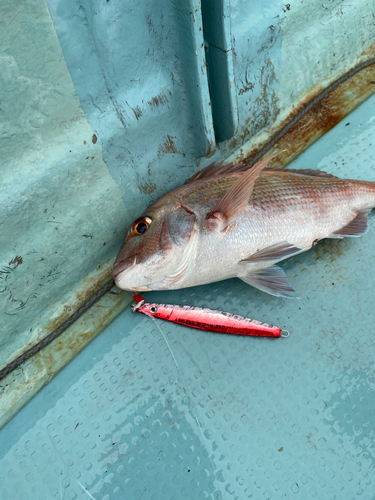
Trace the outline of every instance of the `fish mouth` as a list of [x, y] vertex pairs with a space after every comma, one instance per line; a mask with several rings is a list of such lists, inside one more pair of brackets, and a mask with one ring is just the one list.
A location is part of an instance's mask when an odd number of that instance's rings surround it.
[[112, 271], [112, 277], [116, 280], [120, 273], [121, 273], [126, 270], [134, 267], [136, 263], [137, 259], [137, 254], [134, 254], [133, 256], [127, 257], [119, 262], [115, 262], [115, 265]]
[[130, 288], [131, 291], [136, 292], [143, 292], [152, 291], [153, 289], [146, 285], [145, 285], [143, 286], [142, 286]]

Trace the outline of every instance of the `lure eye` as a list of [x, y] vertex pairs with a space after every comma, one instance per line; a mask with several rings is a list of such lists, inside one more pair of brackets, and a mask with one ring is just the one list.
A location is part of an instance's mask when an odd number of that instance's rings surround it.
[[156, 306], [151, 306], [150, 308], [150, 312], [155, 313], [156, 313], [158, 309], [157, 308]]
[[145, 216], [135, 221], [132, 226], [132, 233], [135, 235], [139, 235], [143, 234], [147, 231], [150, 226], [153, 220], [149, 217]]

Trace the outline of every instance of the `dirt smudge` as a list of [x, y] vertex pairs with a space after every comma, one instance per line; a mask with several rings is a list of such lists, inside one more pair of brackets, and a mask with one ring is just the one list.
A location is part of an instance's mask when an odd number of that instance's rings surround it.
[[174, 142], [176, 138], [169, 135], [166, 135], [163, 142], [162, 143], [159, 147], [159, 151], [157, 152], [166, 154], [170, 153], [174, 154], [179, 152], [178, 151]]
[[13, 266], [12, 267], [13, 270], [17, 268], [17, 267], [23, 263], [23, 260], [21, 256], [16, 256], [9, 262], [9, 266]]
[[140, 185], [139, 187], [141, 191], [145, 194], [150, 194], [155, 191], [155, 189], [158, 187], [151, 181], [146, 181], [146, 182]]
[[[331, 91], [318, 102], [301, 118], [285, 134], [266, 154], [270, 154], [277, 151], [285, 150], [269, 163], [271, 168], [282, 168], [286, 166], [317, 140], [340, 122], [346, 116], [375, 92], [374, 86], [371, 82], [375, 80], [375, 65], [371, 65], [354, 75]], [[324, 90], [321, 86], [317, 85], [311, 91], [291, 112], [286, 119], [282, 121], [274, 132], [273, 137], [285, 126], [305, 107]], [[263, 147], [264, 143], [245, 151], [238, 160], [250, 162], [252, 157]], [[242, 137], [236, 138], [236, 142], [243, 143], [248, 131], [244, 129]], [[375, 54], [375, 44], [367, 52], [369, 57]]]
[[139, 120], [139, 119], [142, 115], [142, 110], [138, 107], [140, 106], [135, 106], [132, 110], [137, 120]]
[[169, 101], [169, 97], [162, 93], [159, 94], [153, 97], [149, 100], [147, 104], [151, 107], [158, 107], [158, 106], [167, 104]]

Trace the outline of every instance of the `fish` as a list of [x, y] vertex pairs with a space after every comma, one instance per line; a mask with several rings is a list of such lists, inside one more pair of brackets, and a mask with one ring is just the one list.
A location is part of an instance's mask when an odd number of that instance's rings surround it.
[[[148, 303], [138, 294], [133, 297], [136, 302], [132, 307], [133, 312], [139, 312], [151, 317], [156, 318], [197, 329], [219, 333], [251, 336], [276, 338], [289, 336], [289, 332], [280, 328], [279, 327], [241, 316], [226, 312], [198, 307], [173, 305], [169, 304]], [[281, 332], [285, 332], [284, 336]]]
[[375, 204], [375, 182], [340, 179], [328, 173], [311, 169], [277, 169], [265, 168], [278, 152], [266, 157], [251, 168], [242, 164], [212, 164], [196, 174], [185, 184], [164, 195], [146, 210], [129, 227], [115, 262], [112, 273], [118, 288], [137, 292], [178, 289], [201, 285], [236, 277], [255, 288], [272, 295], [287, 298], [296, 298], [296, 293], [278, 262], [306, 251], [323, 239], [328, 238], [360, 237], [368, 231], [368, 216]]

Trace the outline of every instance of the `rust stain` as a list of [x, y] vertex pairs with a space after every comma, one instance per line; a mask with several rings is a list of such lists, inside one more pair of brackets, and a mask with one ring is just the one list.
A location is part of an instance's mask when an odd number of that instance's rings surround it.
[[[41, 336], [39, 340], [43, 338], [60, 326], [63, 322], [77, 310], [111, 278], [111, 273], [112, 265], [102, 265], [103, 267], [96, 275], [88, 278], [81, 284], [75, 294], [74, 300], [70, 302], [68, 307], [64, 307], [63, 312], [56, 317], [53, 321], [49, 322], [43, 329], [45, 334]], [[29, 349], [33, 344], [25, 346], [25, 350]], [[97, 269], [101, 267], [100, 264]]]
[[9, 266], [13, 266], [12, 267], [13, 270], [17, 268], [19, 265], [23, 263], [23, 260], [21, 256], [16, 256], [9, 262]]
[[317, 287], [321, 287], [323, 290], [330, 289], [336, 285], [347, 281], [348, 269], [346, 266], [342, 266], [340, 263], [339, 257], [346, 255], [344, 249], [348, 243], [341, 240], [337, 240], [323, 239], [313, 249], [313, 255], [315, 260], [321, 262], [324, 266], [324, 271], [319, 280]]
[[[371, 82], [375, 80], [375, 65], [372, 65], [356, 74], [333, 90], [314, 106], [277, 142], [273, 148], [267, 152], [267, 155], [279, 150], [286, 150], [271, 161], [270, 166], [282, 168], [287, 165], [312, 144], [336, 125], [346, 116], [375, 92], [375, 88]], [[324, 89], [317, 85], [305, 99], [300, 102], [279, 126], [274, 135], [284, 126], [315, 97]], [[249, 161], [261, 148], [263, 144], [249, 150], [238, 158], [244, 161]], [[369, 50], [364, 53], [368, 56], [373, 56], [375, 52], [375, 43]], [[246, 137], [246, 129], [240, 138], [235, 140], [236, 145]]]
[[167, 154], [170, 153], [178, 153], [178, 151], [174, 142], [175, 137], [169, 136], [171, 135], [166, 135], [163, 142], [159, 147], [159, 148], [158, 152]]
[[[271, 95], [268, 94], [269, 86], [276, 78], [274, 66], [269, 58], [265, 63], [261, 70], [260, 81], [262, 89], [261, 95], [254, 101], [254, 108], [258, 112], [247, 118], [244, 125], [239, 133], [230, 140], [229, 145], [229, 149], [235, 149], [243, 145], [247, 138], [250, 139], [252, 135], [256, 134], [270, 125], [279, 113], [278, 100], [277, 93], [273, 90]], [[255, 154], [259, 151], [264, 144], [251, 147], [244, 155], [241, 150], [241, 154], [237, 158], [238, 161], [247, 161]], [[239, 96], [251, 89], [252, 83], [248, 81], [246, 74], [245, 76], [245, 83], [248, 85], [239, 90]]]
[[93, 134], [92, 139], [92, 143], [95, 144], [97, 143], [97, 138], [96, 134]]
[[321, 258], [324, 260], [329, 260], [329, 262], [335, 262], [340, 257], [346, 255], [342, 248], [340, 244], [341, 240], [335, 240], [325, 239], [321, 241], [313, 248], [314, 252], [314, 258], [317, 259]]
[[[44, 366], [50, 377], [54, 376], [64, 365], [74, 357], [94, 338], [111, 322], [124, 307], [124, 302], [128, 301], [129, 292], [121, 292], [118, 296], [112, 299], [109, 306], [101, 306], [100, 302], [95, 304], [69, 329], [66, 336], [63, 334], [35, 356], [42, 357]], [[87, 321], [87, 315], [95, 316], [95, 324], [91, 324], [83, 328]], [[66, 337], [69, 337], [68, 342]]]
[[[207, 152], [205, 156], [207, 158], [209, 158], [213, 156], [215, 152], [216, 148], [215, 149], [215, 144], [211, 143], [208, 139], [207, 142]], [[210, 106], [210, 103], [209, 104]]]
[[0, 428], [11, 419], [21, 406], [25, 404], [93, 339], [131, 302], [131, 293], [122, 291], [110, 295], [106, 294], [76, 322], [51, 343], [30, 359], [26, 365], [11, 373], [3, 380], [4, 384], [1, 396], [2, 402], [2, 407], [7, 409], [6, 413], [0, 413]]

